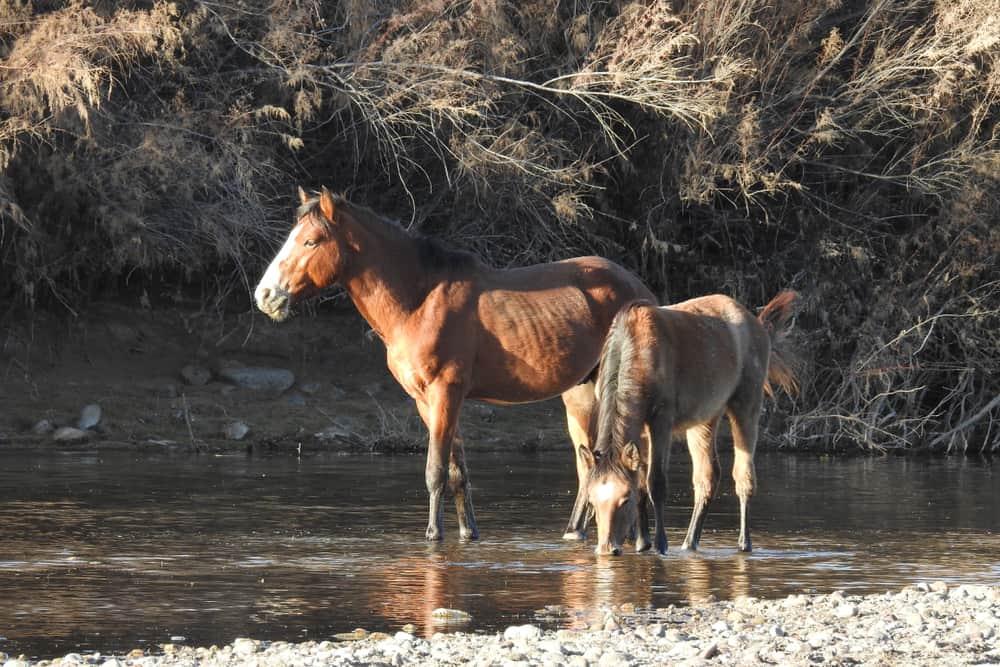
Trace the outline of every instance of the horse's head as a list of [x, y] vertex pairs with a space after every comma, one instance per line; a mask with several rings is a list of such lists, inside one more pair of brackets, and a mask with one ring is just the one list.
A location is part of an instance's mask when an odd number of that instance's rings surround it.
[[588, 472], [584, 485], [584, 493], [594, 510], [598, 536], [598, 542], [595, 552], [599, 555], [620, 555], [622, 545], [637, 524], [639, 505], [644, 500], [640, 491], [640, 471], [642, 467], [639, 451], [636, 445], [630, 442], [625, 446], [599, 455], [585, 445], [580, 446], [579, 453]]
[[300, 206], [297, 220], [284, 244], [272, 261], [257, 286], [254, 294], [257, 307], [277, 322], [290, 316], [292, 305], [301, 300], [312, 296], [338, 281], [344, 268], [343, 235], [336, 221], [336, 202], [330, 192], [324, 187], [318, 198], [308, 196], [305, 191], [299, 188]]

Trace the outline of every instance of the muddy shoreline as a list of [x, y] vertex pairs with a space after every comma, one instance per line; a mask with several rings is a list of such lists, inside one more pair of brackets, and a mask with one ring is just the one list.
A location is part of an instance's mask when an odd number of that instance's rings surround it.
[[[206, 452], [301, 453], [305, 451], [360, 453], [419, 453], [426, 449], [426, 431], [411, 401], [386, 368], [384, 348], [358, 313], [348, 306], [329, 308], [276, 325], [257, 312], [229, 313], [179, 307], [144, 309], [118, 303], [99, 303], [75, 319], [44, 313], [7, 315], [0, 328], [0, 446], [193, 451]], [[495, 406], [469, 401], [463, 408], [461, 427], [467, 451], [569, 451], [563, 404], [557, 397], [537, 404]], [[788, 407], [767, 400], [761, 418], [760, 449], [853, 456], [878, 454], [851, 442], [789, 441], [782, 427]], [[100, 410], [99, 422], [79, 430], [82, 411], [96, 405]], [[941, 452], [899, 450], [886, 453], [922, 456]], [[728, 433], [724, 427], [721, 447], [727, 447]]]

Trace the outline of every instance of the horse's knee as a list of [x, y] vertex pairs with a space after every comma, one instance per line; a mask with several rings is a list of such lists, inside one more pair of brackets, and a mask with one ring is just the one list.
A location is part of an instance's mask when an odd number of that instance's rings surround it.
[[750, 466], [734, 469], [733, 475], [735, 486], [736, 495], [741, 498], [749, 498], [754, 494], [756, 486], [755, 473], [752, 463]]
[[462, 466], [453, 463], [449, 465], [448, 482], [449, 488], [455, 493], [464, 492], [465, 486], [467, 482], [466, 472]]
[[440, 493], [443, 489], [449, 478], [448, 472], [448, 468], [444, 466], [432, 465], [428, 465], [425, 472], [425, 479], [428, 492], [433, 493]]
[[701, 474], [697, 475], [692, 478], [692, 483], [695, 499], [710, 499], [714, 497], [718, 484], [718, 475], [713, 467], [710, 467]]

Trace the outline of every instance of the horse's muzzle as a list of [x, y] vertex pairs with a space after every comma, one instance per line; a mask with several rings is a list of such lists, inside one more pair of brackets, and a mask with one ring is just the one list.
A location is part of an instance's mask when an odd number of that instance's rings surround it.
[[290, 305], [290, 295], [287, 291], [280, 288], [275, 288], [259, 286], [255, 292], [255, 299], [258, 309], [270, 317], [273, 321], [282, 321], [288, 318], [291, 310]]

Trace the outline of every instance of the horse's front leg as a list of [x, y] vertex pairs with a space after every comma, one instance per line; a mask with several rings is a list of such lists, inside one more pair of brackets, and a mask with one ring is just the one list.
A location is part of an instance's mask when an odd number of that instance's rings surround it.
[[464, 394], [460, 385], [441, 383], [430, 386], [422, 399], [417, 401], [418, 409], [429, 432], [429, 436], [425, 475], [426, 486], [429, 494], [429, 512], [426, 536], [427, 540], [441, 540], [443, 536], [443, 515], [441, 502], [448, 479], [449, 465], [452, 455], [452, 447]]
[[582, 444], [589, 445], [589, 428], [591, 416], [595, 405], [594, 382], [588, 382], [577, 386], [561, 394], [565, 406], [568, 430], [574, 449], [574, 459], [576, 463], [578, 486], [573, 508], [563, 538], [569, 540], [584, 540], [586, 536], [586, 527], [591, 515], [583, 489], [584, 480], [589, 471], [578, 453]]
[[635, 551], [639, 553], [649, 550], [652, 544], [649, 533], [648, 508], [647, 498], [645, 494], [640, 494], [637, 499], [638, 505], [636, 516], [636, 524], [633, 529], [635, 533]]

